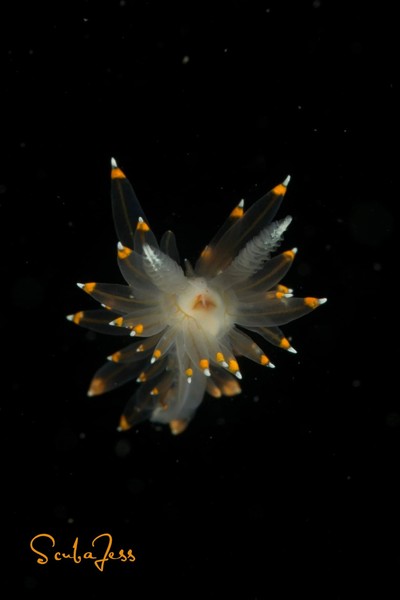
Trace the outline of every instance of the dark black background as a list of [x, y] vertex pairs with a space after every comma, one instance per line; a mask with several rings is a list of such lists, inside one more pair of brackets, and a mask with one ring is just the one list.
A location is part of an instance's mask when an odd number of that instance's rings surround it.
[[[357, 598], [372, 588], [379, 598], [396, 598], [400, 565], [398, 492], [400, 416], [395, 367], [396, 271], [393, 204], [396, 200], [394, 154], [395, 90], [393, 14], [374, 4], [323, 1], [207, 3], [163, 3], [123, 1], [9, 5], [0, 22], [2, 118], [0, 184], [3, 380], [1, 400], [3, 479], [3, 544], [13, 589], [29, 598], [81, 592], [91, 599], [118, 593], [144, 599], [165, 595], [249, 598], [319, 597], [329, 599]], [[110, 156], [115, 156], [132, 183], [157, 236], [173, 228], [183, 256], [194, 259], [241, 197], [250, 203], [290, 173], [293, 179], [280, 213], [294, 216], [284, 247], [299, 246], [299, 255], [285, 282], [300, 295], [327, 296], [330, 302], [313, 314], [284, 328], [299, 353], [295, 356], [264, 346], [277, 368], [273, 372], [242, 361], [243, 394], [230, 400], [206, 398], [187, 431], [178, 437], [147, 423], [121, 435], [115, 430], [130, 389], [91, 399], [85, 393], [93, 372], [120, 343], [116, 338], [90, 334], [64, 320], [66, 314], [96, 305], [74, 286], [76, 281], [122, 282], [115, 260], [116, 242], [109, 198]], [[77, 535], [82, 552], [90, 549], [92, 539], [105, 531], [113, 536], [113, 549], [133, 548], [136, 563], [107, 563], [101, 574], [89, 560], [77, 565], [68, 560], [38, 566], [28, 542], [40, 532], [55, 536], [57, 549], [68, 553]]]

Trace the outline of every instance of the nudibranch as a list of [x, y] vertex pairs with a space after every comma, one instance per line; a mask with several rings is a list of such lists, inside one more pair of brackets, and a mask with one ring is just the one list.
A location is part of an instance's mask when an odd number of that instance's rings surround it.
[[71, 321], [96, 332], [135, 337], [135, 341], [108, 357], [108, 362], [95, 373], [87, 395], [94, 396], [112, 390], [134, 379], [140, 384], [128, 402], [120, 419], [119, 430], [126, 430], [144, 420], [168, 424], [173, 435], [184, 431], [203, 399], [205, 392], [216, 398], [241, 393], [239, 382], [242, 378], [237, 358], [242, 356], [270, 368], [274, 366], [264, 352], [243, 329], [256, 333], [269, 343], [292, 353], [296, 352], [281, 330], [281, 326], [310, 312], [327, 300], [312, 297], [298, 298], [293, 296], [293, 290], [280, 283], [292, 264], [297, 251], [295, 247], [272, 257], [291, 221], [289, 216], [277, 221], [272, 221], [285, 195], [290, 177], [272, 189], [244, 212], [244, 201], [240, 201], [208, 245], [203, 250], [194, 267], [186, 259], [181, 266], [174, 234], [168, 230], [158, 243], [132, 187], [113, 158], [111, 166], [113, 216], [118, 239], [118, 263], [126, 284], [88, 283], [77, 285], [101, 304], [102, 309], [81, 311], [66, 317]]

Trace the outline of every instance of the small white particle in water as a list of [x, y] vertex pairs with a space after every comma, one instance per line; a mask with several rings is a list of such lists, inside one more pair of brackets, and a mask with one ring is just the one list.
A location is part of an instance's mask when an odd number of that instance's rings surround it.
[[79, 435], [79, 439], [84, 440], [82, 439], [86, 439], [86, 434], [83, 432], [82, 431]]
[[186, 55], [182, 58], [182, 64], [186, 64], [189, 63], [190, 59], [190, 57]]
[[227, 53], [228, 51], [228, 50], [226, 47], [224, 50], [224, 53]]
[[71, 517], [67, 519], [67, 523], [71, 524], [74, 523], [74, 519]]
[[378, 272], [382, 270], [382, 265], [380, 263], [376, 262], [374, 262], [373, 265], [373, 270], [377, 272]]
[[346, 478], [347, 480], [351, 480], [352, 479], [351, 475], [347, 475]]
[[360, 387], [361, 384], [360, 380], [353, 380], [352, 384], [354, 388], [356, 388]]
[[259, 403], [260, 397], [256, 395], [257, 396], [254, 396], [253, 400], [256, 404], [258, 401]]
[[297, 106], [298, 110], [302, 110], [302, 106], [300, 105]]

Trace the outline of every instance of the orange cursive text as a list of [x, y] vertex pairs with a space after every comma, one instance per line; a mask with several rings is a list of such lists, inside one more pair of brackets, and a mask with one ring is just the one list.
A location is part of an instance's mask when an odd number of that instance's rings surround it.
[[136, 558], [131, 549], [123, 550], [113, 551], [112, 546], [113, 540], [111, 534], [107, 533], [103, 533], [97, 536], [92, 540], [91, 545], [94, 550], [84, 551], [78, 550], [79, 540], [78, 536], [72, 545], [72, 549], [69, 553], [59, 551], [49, 552], [45, 550], [51, 541], [51, 548], [55, 548], [56, 544], [55, 538], [51, 535], [47, 533], [40, 533], [32, 538], [30, 542], [30, 549], [39, 556], [36, 562], [41, 565], [47, 564], [50, 559], [57, 561], [68, 559], [78, 564], [85, 560], [93, 561], [94, 565], [99, 571], [103, 572], [105, 563], [109, 561], [116, 560], [123, 562], [135, 562]]

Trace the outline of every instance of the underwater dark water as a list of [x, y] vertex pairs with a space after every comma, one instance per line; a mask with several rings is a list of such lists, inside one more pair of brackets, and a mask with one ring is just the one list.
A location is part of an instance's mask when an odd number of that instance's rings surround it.
[[[3, 453], [4, 547], [15, 589], [26, 598], [84, 591], [92, 599], [117, 591], [142, 599], [172, 592], [178, 597], [205, 597], [286, 598], [293, 594], [330, 599], [356, 598], [373, 589], [380, 598], [394, 598], [399, 567], [399, 461], [400, 408], [396, 390], [395, 341], [395, 173], [392, 153], [395, 85], [390, 15], [357, 4], [317, 2], [266, 2], [209, 8], [199, 4], [184, 7], [129, 1], [54, 5], [50, 11], [29, 6], [4, 19], [1, 64], [4, 100], [0, 189], [3, 318], [0, 323], [4, 352], [1, 403]], [[93, 373], [121, 344], [118, 338], [92, 334], [69, 323], [64, 315], [97, 306], [74, 285], [78, 281], [123, 282], [116, 263], [116, 242], [109, 195], [110, 157], [114, 156], [131, 181], [157, 237], [170, 228], [176, 233], [181, 256], [194, 260], [241, 197], [249, 205], [290, 173], [292, 180], [279, 215], [294, 217], [281, 249], [299, 247], [299, 254], [284, 282], [302, 296], [328, 297], [328, 304], [283, 329], [299, 353], [292, 355], [262, 344], [277, 369], [268, 371], [241, 359], [243, 394], [232, 398], [206, 398], [186, 432], [174, 438], [167, 429], [145, 423], [123, 434], [116, 431], [121, 411], [135, 385], [92, 399], [85, 395]], [[115, 560], [94, 564], [111, 539]]]

